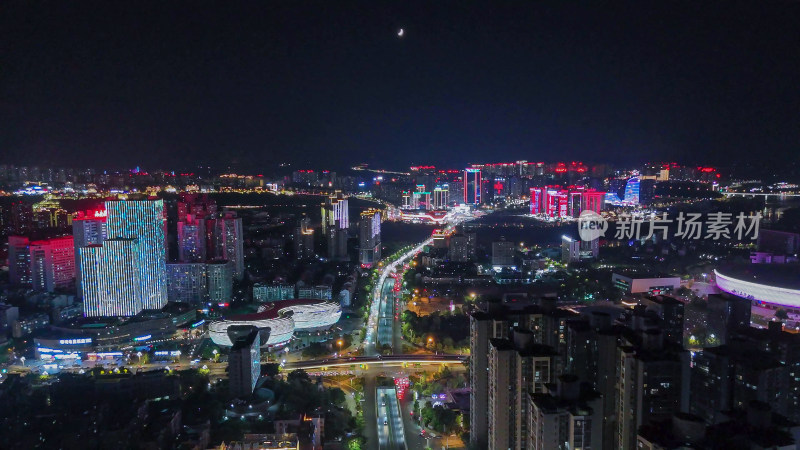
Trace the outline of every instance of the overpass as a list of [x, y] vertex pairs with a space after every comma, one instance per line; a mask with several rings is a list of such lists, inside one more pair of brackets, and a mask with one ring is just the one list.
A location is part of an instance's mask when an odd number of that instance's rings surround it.
[[391, 355], [381, 356], [365, 356], [346, 358], [335, 358], [319, 360], [298, 361], [285, 364], [284, 370], [289, 371], [299, 369], [317, 369], [341, 367], [346, 367], [369, 364], [375, 366], [399, 366], [412, 364], [426, 365], [461, 364], [467, 360], [467, 357], [462, 355]]
[[734, 196], [756, 198], [754, 197], [763, 197], [767, 200], [769, 197], [784, 198], [789, 198], [800, 197], [800, 194], [792, 193], [785, 193], [777, 192], [773, 193], [751, 192], [723, 192], [721, 193], [727, 197], [732, 197]]

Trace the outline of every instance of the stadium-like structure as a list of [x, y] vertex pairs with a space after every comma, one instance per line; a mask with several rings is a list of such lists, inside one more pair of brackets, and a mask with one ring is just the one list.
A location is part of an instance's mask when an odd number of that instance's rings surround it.
[[722, 267], [714, 271], [717, 286], [723, 291], [761, 303], [765, 306], [771, 305], [800, 310], [800, 265], [796, 264], [749, 264], [751, 265]]
[[280, 347], [289, 342], [295, 331], [309, 331], [327, 329], [339, 321], [341, 314], [341, 308], [339, 304], [328, 301], [315, 299], [292, 299], [261, 305], [257, 313], [235, 315], [209, 323], [209, 330], [212, 341], [218, 345], [225, 346], [232, 346], [232, 339], [231, 335], [238, 326], [254, 326], [262, 330], [268, 331], [269, 335], [261, 347]]

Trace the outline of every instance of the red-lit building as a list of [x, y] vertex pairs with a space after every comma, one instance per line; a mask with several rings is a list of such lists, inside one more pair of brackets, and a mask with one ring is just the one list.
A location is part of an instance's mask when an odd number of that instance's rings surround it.
[[553, 219], [577, 218], [583, 210], [590, 210], [598, 213], [603, 210], [605, 192], [582, 187], [570, 186], [566, 188], [559, 186], [546, 186], [530, 189], [530, 213], [536, 215], [544, 215]]

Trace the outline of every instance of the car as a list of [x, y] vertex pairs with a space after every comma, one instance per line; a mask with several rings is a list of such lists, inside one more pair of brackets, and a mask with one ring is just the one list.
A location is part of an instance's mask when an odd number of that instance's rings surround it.
[[385, 417], [383, 423], [384, 425], [388, 425], [388, 421]]

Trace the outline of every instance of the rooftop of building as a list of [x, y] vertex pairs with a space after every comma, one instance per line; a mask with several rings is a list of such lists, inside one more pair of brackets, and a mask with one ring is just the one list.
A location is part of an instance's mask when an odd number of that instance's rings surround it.
[[787, 263], [785, 264], [733, 264], [723, 265], [715, 270], [720, 274], [741, 281], [788, 289], [800, 290], [800, 263]]

